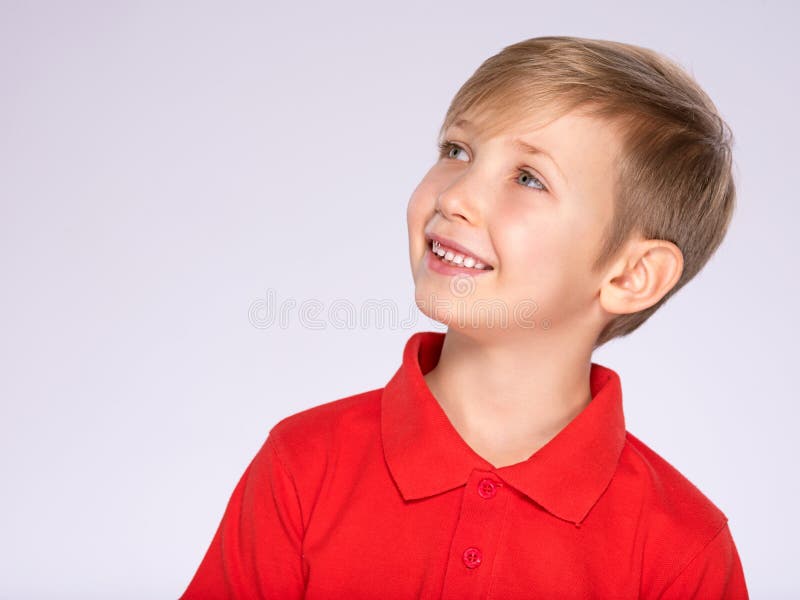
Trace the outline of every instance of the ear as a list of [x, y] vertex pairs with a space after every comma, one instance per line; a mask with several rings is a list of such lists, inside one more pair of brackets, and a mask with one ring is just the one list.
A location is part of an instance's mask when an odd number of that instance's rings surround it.
[[671, 290], [680, 278], [683, 270], [683, 254], [675, 244], [666, 240], [653, 240], [640, 239], [632, 241], [620, 260], [615, 263], [608, 273], [600, 290], [600, 304], [608, 312], [614, 314], [629, 314], [644, 310], [655, 304]]

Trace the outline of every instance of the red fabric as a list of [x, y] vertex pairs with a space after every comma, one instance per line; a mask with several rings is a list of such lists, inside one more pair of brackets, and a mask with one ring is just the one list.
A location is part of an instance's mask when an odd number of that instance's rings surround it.
[[211, 545], [183, 596], [185, 600], [227, 598], [327, 599], [492, 598], [508, 600], [519, 598], [748, 598], [742, 567], [724, 514], [673, 467], [625, 430], [620, 379], [614, 370], [591, 363], [591, 403], [546, 445], [524, 462], [496, 469], [474, 452], [457, 433], [422, 378], [437, 363], [445, 334], [422, 331], [411, 336], [404, 349], [402, 365], [386, 386], [295, 413], [276, 424], [236, 487]]

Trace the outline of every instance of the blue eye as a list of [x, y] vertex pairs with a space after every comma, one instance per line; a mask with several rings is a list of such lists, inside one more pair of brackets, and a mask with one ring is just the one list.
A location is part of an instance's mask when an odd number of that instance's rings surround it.
[[[546, 190], [544, 184], [536, 177], [524, 169], [520, 169], [520, 177], [526, 177], [530, 181], [534, 181], [536, 185], [532, 188], [543, 191]], [[525, 185], [525, 183], [522, 184]]]
[[452, 155], [452, 151], [455, 150], [463, 151], [463, 148], [446, 140], [439, 143], [439, 158], [456, 158]]
[[[521, 182], [525, 187], [539, 191], [547, 191], [546, 186], [534, 175], [520, 166], [517, 170], [519, 173], [516, 180]], [[443, 140], [438, 144], [439, 150], [439, 159], [447, 158], [455, 160], [459, 150], [465, 152], [463, 148], [456, 144], [447, 140]], [[534, 185], [527, 185], [532, 181]], [[523, 181], [519, 180], [524, 177]]]

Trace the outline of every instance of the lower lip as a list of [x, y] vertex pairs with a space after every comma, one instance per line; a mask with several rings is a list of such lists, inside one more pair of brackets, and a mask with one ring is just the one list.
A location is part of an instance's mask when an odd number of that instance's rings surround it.
[[450, 264], [445, 262], [432, 252], [429, 246], [426, 251], [426, 264], [431, 270], [444, 275], [462, 275], [467, 274], [475, 276], [489, 272], [493, 269], [477, 269]]

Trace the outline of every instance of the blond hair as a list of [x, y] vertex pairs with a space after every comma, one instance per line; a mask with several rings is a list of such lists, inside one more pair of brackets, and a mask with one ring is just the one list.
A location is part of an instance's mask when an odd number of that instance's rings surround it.
[[511, 128], [527, 115], [541, 114], [544, 109], [555, 117], [578, 108], [590, 115], [616, 122], [622, 137], [622, 150], [614, 183], [614, 215], [604, 234], [604, 241], [593, 265], [595, 273], [608, 266], [632, 235], [671, 241], [683, 252], [683, 273], [671, 290], [654, 305], [637, 313], [618, 315], [599, 333], [595, 348], [612, 339], [631, 333], [701, 270], [723, 241], [735, 207], [735, 188], [732, 171], [732, 132], [700, 85], [677, 63], [647, 48], [619, 42], [566, 36], [545, 36], [514, 43], [483, 62], [453, 97], [439, 133], [440, 138], [451, 124], [470, 109], [479, 114], [484, 130], [491, 134]]

